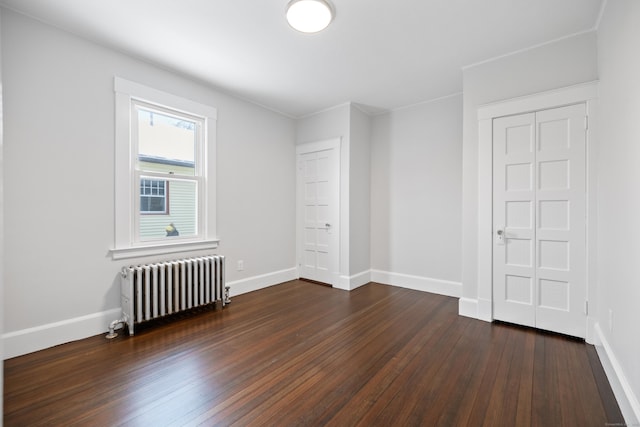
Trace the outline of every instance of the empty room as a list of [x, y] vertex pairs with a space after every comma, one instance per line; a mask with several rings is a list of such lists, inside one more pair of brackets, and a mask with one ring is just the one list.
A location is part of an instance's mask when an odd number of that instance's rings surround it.
[[111, 0], [0, 0], [0, 350], [1, 426], [333, 425], [338, 426], [577, 426], [640, 425], [640, 247], [634, 238], [640, 238], [640, 0], [233, 0]]

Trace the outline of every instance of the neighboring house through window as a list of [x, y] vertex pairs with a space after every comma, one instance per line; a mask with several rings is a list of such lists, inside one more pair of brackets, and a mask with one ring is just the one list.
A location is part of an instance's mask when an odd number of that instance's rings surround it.
[[116, 106], [116, 234], [115, 248], [111, 251], [114, 259], [151, 254], [217, 247], [215, 220], [215, 136], [216, 112], [214, 108], [159, 91], [124, 79], [115, 78]]
[[162, 180], [140, 179], [140, 214], [169, 214], [167, 201], [168, 197], [168, 181]]

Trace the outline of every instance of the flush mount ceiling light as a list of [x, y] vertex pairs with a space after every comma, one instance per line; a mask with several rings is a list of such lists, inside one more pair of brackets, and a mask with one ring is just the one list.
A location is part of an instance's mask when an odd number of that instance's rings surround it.
[[293, 0], [288, 3], [286, 10], [286, 18], [291, 27], [301, 32], [308, 33], [313, 33], [321, 31], [329, 25], [334, 17], [334, 13], [332, 5], [327, 0]]

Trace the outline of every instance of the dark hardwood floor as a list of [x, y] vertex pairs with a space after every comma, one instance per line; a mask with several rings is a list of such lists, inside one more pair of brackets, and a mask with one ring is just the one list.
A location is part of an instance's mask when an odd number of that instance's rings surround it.
[[353, 426], [604, 426], [608, 423], [624, 423], [593, 346], [565, 337], [503, 324], [492, 324], [457, 316], [457, 299], [372, 283], [349, 293], [298, 280], [236, 297], [231, 305], [144, 328], [135, 337], [121, 336], [109, 342], [102, 335], [5, 361], [4, 426], [105, 426], [262, 425], [285, 426], [314, 425]]

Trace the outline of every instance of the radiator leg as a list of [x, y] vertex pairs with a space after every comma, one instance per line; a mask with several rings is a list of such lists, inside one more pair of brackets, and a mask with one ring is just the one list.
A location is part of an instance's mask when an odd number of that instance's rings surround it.
[[230, 287], [229, 285], [225, 285], [224, 298], [224, 302], [225, 304], [229, 304], [231, 303], [230, 294]]
[[104, 337], [111, 340], [119, 335], [115, 332], [116, 326], [121, 325], [125, 326], [124, 325], [124, 321], [123, 319], [119, 319], [111, 322], [109, 326], [109, 333]]

